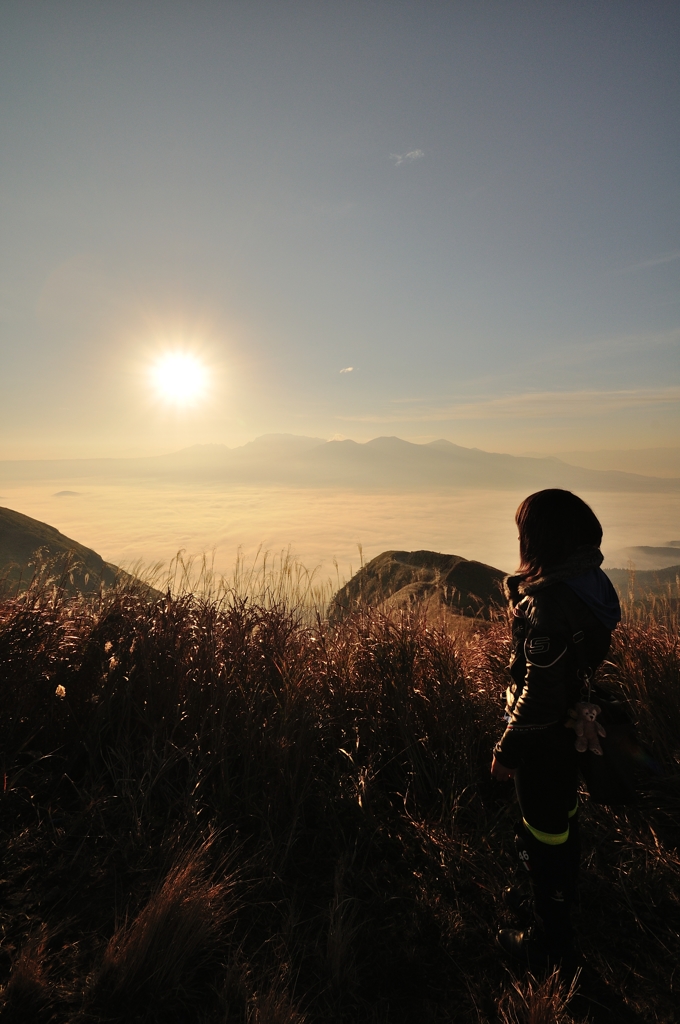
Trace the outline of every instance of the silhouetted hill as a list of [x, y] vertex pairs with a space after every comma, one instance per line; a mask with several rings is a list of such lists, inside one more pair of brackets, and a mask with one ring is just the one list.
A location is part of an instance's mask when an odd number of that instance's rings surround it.
[[[363, 606], [382, 607], [386, 609], [408, 609], [417, 606], [429, 616], [436, 616], [442, 608], [455, 615], [488, 618], [492, 608], [505, 606], [502, 584], [505, 573], [491, 566], [459, 556], [427, 551], [385, 551], [367, 563], [334, 596], [329, 612], [331, 622], [338, 622], [348, 613]], [[680, 584], [680, 564], [653, 571], [634, 571], [620, 568], [606, 569], [607, 573], [622, 599], [644, 600], [653, 597], [668, 597], [677, 601]]]
[[555, 458], [521, 457], [461, 447], [445, 440], [417, 445], [395, 437], [379, 437], [363, 444], [350, 440], [331, 441], [289, 434], [270, 434], [235, 449], [220, 444], [198, 445], [164, 456], [129, 459], [43, 460], [0, 462], [0, 479], [16, 481], [72, 481], [90, 478], [155, 481], [196, 482], [323, 487], [347, 487], [371, 490], [459, 489], [464, 488], [536, 490], [550, 485], [585, 491], [672, 492], [680, 490], [680, 480], [574, 466]]
[[45, 557], [54, 563], [52, 567], [56, 575], [70, 565], [72, 581], [68, 582], [67, 589], [84, 593], [96, 592], [102, 583], [110, 587], [117, 581], [132, 582], [134, 578], [113, 564], [104, 561], [99, 554], [59, 532], [56, 528], [7, 508], [0, 508], [0, 579], [4, 587], [12, 586], [21, 581], [26, 583], [33, 577], [36, 552], [43, 551]]
[[643, 570], [658, 570], [676, 566], [680, 558], [680, 544], [671, 541], [667, 546], [653, 546], [643, 545], [631, 546], [625, 549], [626, 562], [631, 562], [636, 569]]
[[634, 599], [639, 600], [651, 596], [669, 596], [675, 598], [679, 597], [680, 563], [665, 568], [645, 571], [619, 568], [609, 568], [605, 570], [621, 597], [625, 598], [631, 595]]
[[353, 610], [364, 605], [394, 608], [407, 608], [417, 604], [431, 613], [439, 606], [443, 606], [455, 614], [488, 618], [493, 607], [503, 605], [502, 582], [505, 574], [500, 570], [482, 563], [459, 556], [427, 551], [386, 551], [367, 563], [335, 594], [330, 611], [330, 620], [336, 622]]

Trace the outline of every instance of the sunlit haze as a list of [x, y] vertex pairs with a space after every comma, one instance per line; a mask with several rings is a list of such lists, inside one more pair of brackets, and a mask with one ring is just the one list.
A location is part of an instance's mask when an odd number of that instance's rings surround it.
[[[391, 435], [424, 446], [439, 439], [488, 452], [564, 457], [576, 465], [669, 478], [680, 476], [680, 190], [680, 7], [677, 3], [559, 0], [414, 0], [166, 1], [5, 0], [0, 9], [0, 78], [3, 173], [0, 182], [0, 460], [166, 457], [196, 445], [238, 448], [239, 480], [258, 509], [243, 537], [334, 555], [330, 508], [336, 508], [346, 563], [355, 542], [429, 544], [419, 528], [413, 480], [399, 477], [401, 455], [392, 454], [389, 489], [409, 500], [329, 499], [333, 474], [316, 490], [323, 453], [308, 456], [315, 473], [295, 469], [298, 507], [270, 530], [259, 486], [292, 486], [276, 453], [266, 455], [273, 476], [254, 480], [260, 435], [285, 434], [335, 444], [328, 458], [344, 458], [343, 438], [363, 443]], [[191, 516], [143, 545], [132, 517], [136, 500], [122, 465], [115, 485], [66, 466], [41, 469], [45, 483], [6, 468], [0, 476], [0, 502], [79, 533], [113, 560], [238, 540], [237, 507], [230, 498], [228, 530], [193, 529]], [[626, 497], [605, 502], [617, 549], [672, 540], [673, 496], [668, 490], [663, 512], [645, 483], [628, 536]], [[470, 531], [447, 522], [446, 501], [425, 500], [443, 484], [433, 471], [421, 488], [423, 506], [440, 510], [430, 533], [445, 549], [481, 552]], [[501, 486], [491, 462], [463, 503], [469, 522], [496, 522], [485, 488]], [[213, 448], [180, 456], [194, 513], [213, 500], [198, 479]], [[139, 523], [162, 520], [166, 496], [160, 487], [139, 499]], [[377, 489], [361, 448], [343, 486]], [[313, 521], [315, 504], [324, 508], [325, 537], [309, 547], [296, 524]], [[128, 511], [125, 532], [103, 519], [119, 500]], [[403, 532], [377, 526], [377, 507], [407, 525]], [[75, 506], [80, 502], [111, 541], [101, 542]], [[591, 477], [587, 493], [613, 493], [610, 480]], [[521, 494], [523, 475], [509, 470], [513, 495]], [[498, 556], [506, 567], [515, 558], [505, 545]]]
[[[474, 0], [456, 2], [216, 2], [119, 2], [6, 0], [0, 14], [0, 79], [4, 157], [2, 181], [0, 444], [3, 458], [160, 452], [198, 442], [239, 444], [272, 430], [367, 440], [383, 433], [423, 441], [444, 437], [460, 444], [510, 452], [677, 445], [680, 419], [678, 188], [680, 7], [670, 2], [643, 4]], [[150, 410], [136, 382], [136, 352], [163, 336], [201, 336], [230, 373], [215, 386], [214, 399], [168, 429], [161, 407]]]

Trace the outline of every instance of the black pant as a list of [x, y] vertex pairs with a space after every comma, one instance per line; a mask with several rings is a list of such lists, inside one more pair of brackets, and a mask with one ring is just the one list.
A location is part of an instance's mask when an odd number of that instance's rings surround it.
[[573, 949], [570, 906], [575, 894], [580, 857], [580, 842], [578, 828], [578, 778], [574, 733], [560, 724], [526, 734], [523, 759], [515, 774], [516, 790], [523, 818], [516, 840], [519, 857], [529, 872], [533, 892], [535, 913], [543, 928], [549, 956], [556, 962], [570, 956]]
[[569, 822], [577, 807], [578, 779], [574, 732], [559, 723], [544, 730], [529, 731], [526, 735], [522, 760], [515, 772], [515, 783], [517, 795], [525, 825], [539, 841], [548, 845], [560, 845], [568, 840]]

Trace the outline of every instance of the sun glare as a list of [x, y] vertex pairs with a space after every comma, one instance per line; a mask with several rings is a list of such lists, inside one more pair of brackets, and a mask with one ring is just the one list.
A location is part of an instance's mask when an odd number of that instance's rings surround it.
[[159, 397], [168, 402], [178, 406], [185, 406], [196, 404], [206, 395], [208, 384], [208, 370], [198, 357], [190, 354], [179, 352], [170, 352], [158, 358], [151, 368], [151, 381]]

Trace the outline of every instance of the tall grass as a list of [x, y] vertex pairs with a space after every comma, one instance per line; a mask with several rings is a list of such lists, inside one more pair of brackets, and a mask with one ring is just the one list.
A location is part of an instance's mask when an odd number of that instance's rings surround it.
[[646, 591], [639, 587], [637, 575], [633, 567], [628, 572], [627, 586], [620, 598], [625, 621], [643, 624], [664, 625], [672, 632], [677, 634], [680, 628], [680, 575], [676, 575], [674, 580], [669, 580], [662, 586]]
[[272, 552], [260, 546], [250, 560], [239, 547], [231, 572], [226, 574], [216, 572], [214, 555], [188, 556], [181, 550], [166, 566], [161, 563], [151, 566], [137, 565], [133, 567], [135, 578], [142, 580], [155, 591], [179, 597], [190, 595], [195, 600], [227, 609], [240, 602], [246, 602], [270, 609], [285, 609], [307, 623], [314, 623], [318, 617], [325, 618], [333, 595], [340, 584], [339, 574], [335, 583], [330, 577], [322, 578], [318, 567], [311, 570], [298, 560], [289, 548], [276, 552]]
[[210, 564], [179, 562], [153, 601], [148, 589], [127, 586], [79, 600], [44, 578], [0, 605], [0, 677], [2, 768], [2, 1006], [7, 1021], [209, 1021], [278, 1024], [310, 1022], [517, 1021], [539, 1024], [585, 1020], [672, 1021], [675, 1008], [671, 967], [680, 953], [680, 869], [677, 858], [680, 726], [678, 637], [663, 622], [629, 622], [617, 638], [605, 674], [633, 708], [658, 768], [641, 776], [641, 805], [627, 810], [583, 806], [588, 840], [578, 929], [586, 959], [576, 995], [556, 979], [526, 979], [499, 960], [492, 941], [496, 923], [510, 923], [499, 896], [512, 876], [513, 793], [488, 779], [489, 752], [500, 730], [508, 644], [505, 623], [492, 621], [455, 636], [413, 615], [390, 616], [366, 610], [331, 629], [319, 611], [323, 589], [283, 558], [283, 581], [267, 560], [252, 574], [240, 569], [229, 586], [215, 580]]

